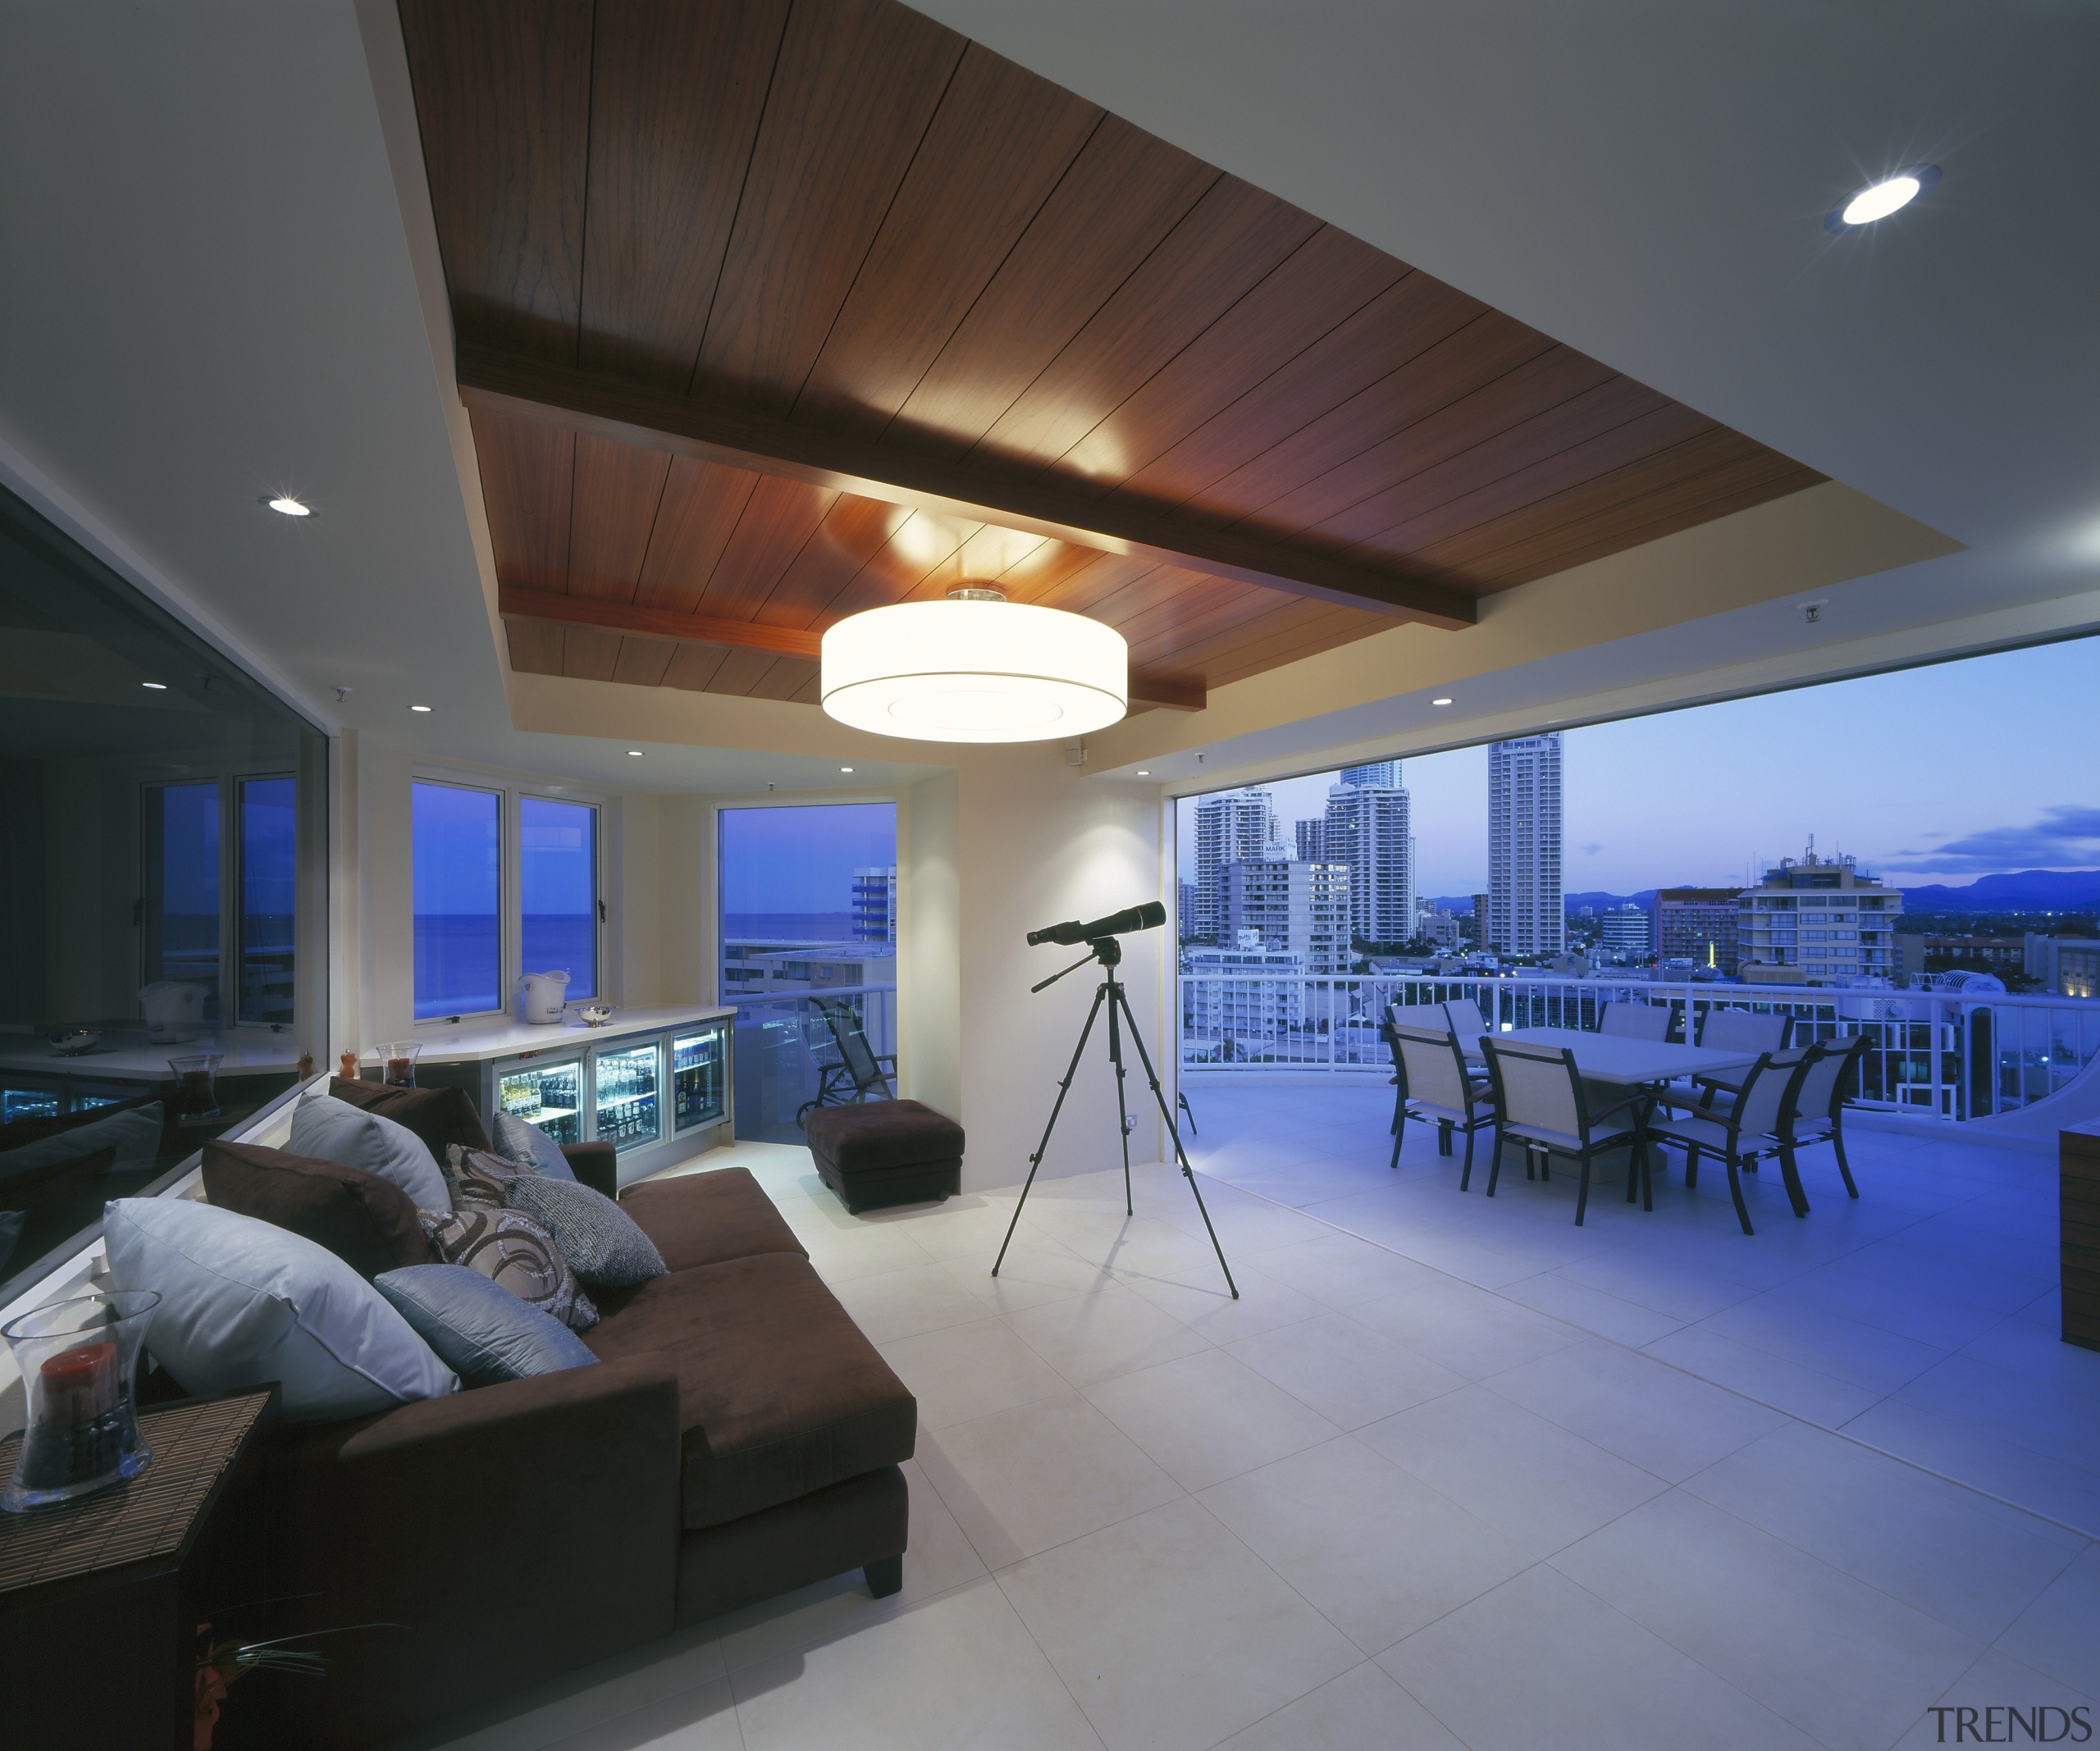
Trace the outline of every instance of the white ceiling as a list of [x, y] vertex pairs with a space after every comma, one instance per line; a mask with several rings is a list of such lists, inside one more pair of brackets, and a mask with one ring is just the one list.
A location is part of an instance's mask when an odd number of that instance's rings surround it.
[[[1334, 0], [922, 0], [921, 10], [1626, 372], [1969, 544], [1970, 551], [1869, 581], [1877, 626], [1941, 622], [2100, 587], [2100, 454], [2092, 299], [2100, 257], [2089, 188], [2100, 168], [2100, 13], [2068, 7], [1911, 4], [1334, 3]], [[0, 474], [78, 513], [133, 570], [214, 622], [320, 717], [429, 755], [634, 789], [890, 787], [929, 768], [799, 755], [643, 743], [514, 730], [431, 346], [356, 15], [348, 0], [14, 3], [0, 16]], [[1860, 181], [1915, 159], [1938, 162], [1947, 179], [1928, 200], [1871, 234], [1832, 239], [1821, 215]], [[291, 488], [322, 512], [297, 526], [261, 509], [258, 495]], [[1696, 665], [1682, 636], [1652, 641], [1649, 678]]]

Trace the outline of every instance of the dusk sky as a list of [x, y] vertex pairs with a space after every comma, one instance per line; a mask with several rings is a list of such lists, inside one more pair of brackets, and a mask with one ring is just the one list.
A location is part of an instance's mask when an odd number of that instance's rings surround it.
[[[1660, 885], [1737, 883], [1783, 855], [1799, 855], [1812, 832], [1819, 854], [1847, 851], [1897, 885], [1964, 884], [1993, 871], [2100, 868], [2100, 777], [2091, 758], [2100, 733], [2100, 640], [2087, 639], [1572, 730], [1564, 736], [1564, 887], [1628, 893]], [[1486, 887], [1486, 750], [1483, 746], [1404, 761], [1400, 782], [1411, 791], [1420, 895], [1463, 895]], [[1270, 784], [1286, 842], [1294, 846], [1294, 821], [1322, 814], [1331, 774]], [[1193, 869], [1193, 799], [1179, 809], [1183, 869]]]
[[887, 867], [897, 862], [895, 805], [879, 804], [724, 809], [719, 814], [723, 911], [733, 914], [847, 913], [851, 910], [851, 872], [859, 867]]

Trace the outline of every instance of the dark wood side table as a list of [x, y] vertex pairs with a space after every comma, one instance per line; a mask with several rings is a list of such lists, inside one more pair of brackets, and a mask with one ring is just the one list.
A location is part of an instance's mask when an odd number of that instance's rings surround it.
[[2060, 1231], [2061, 1294], [2061, 1336], [2066, 1342], [2100, 1350], [2100, 1124], [2088, 1124], [2059, 1133]]
[[[0, 1696], [9, 1746], [101, 1751], [192, 1751], [199, 1625], [217, 1612], [257, 1600], [266, 1589], [261, 1434], [275, 1415], [277, 1392], [270, 1389], [141, 1409], [139, 1426], [155, 1457], [141, 1476], [82, 1499], [23, 1514], [0, 1514]], [[0, 1476], [11, 1474], [21, 1438], [0, 1442]], [[229, 1706], [238, 1715], [243, 1697], [236, 1688]]]

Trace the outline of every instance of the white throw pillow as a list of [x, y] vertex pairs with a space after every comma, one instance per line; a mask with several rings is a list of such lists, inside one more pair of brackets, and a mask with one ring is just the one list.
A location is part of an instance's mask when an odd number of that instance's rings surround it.
[[453, 1206], [436, 1160], [420, 1138], [402, 1124], [333, 1097], [308, 1095], [294, 1109], [287, 1147], [292, 1154], [362, 1170], [399, 1186], [418, 1208], [448, 1211]]
[[201, 1397], [281, 1383], [282, 1411], [291, 1420], [326, 1420], [363, 1415], [455, 1391], [459, 1379], [394, 1307], [348, 1264], [316, 1243], [266, 1222], [203, 1203], [172, 1197], [115, 1201], [105, 1206], [103, 1232], [113, 1288], [158, 1290], [162, 1297], [148, 1325], [147, 1346], [187, 1393]]

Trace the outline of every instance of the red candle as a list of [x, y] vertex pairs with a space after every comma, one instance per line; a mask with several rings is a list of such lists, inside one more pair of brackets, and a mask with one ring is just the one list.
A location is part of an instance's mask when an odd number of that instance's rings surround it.
[[115, 1408], [118, 1395], [116, 1344], [103, 1341], [77, 1346], [44, 1361], [39, 1371], [43, 1387], [46, 1423], [71, 1425], [90, 1421]]
[[386, 1061], [385, 1080], [390, 1084], [409, 1084], [413, 1083], [413, 1060], [407, 1057], [390, 1057]]

